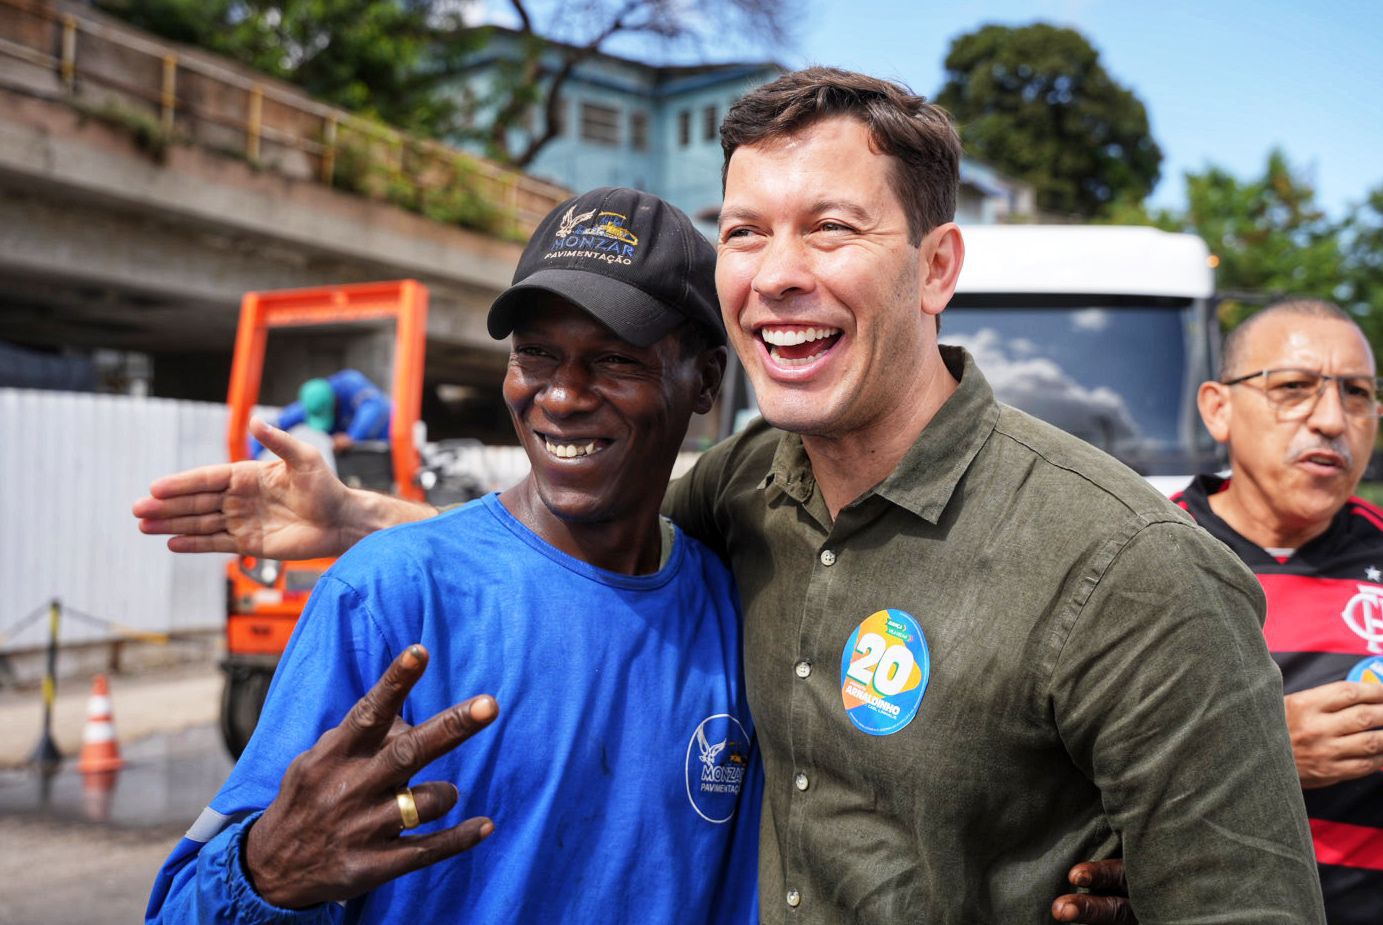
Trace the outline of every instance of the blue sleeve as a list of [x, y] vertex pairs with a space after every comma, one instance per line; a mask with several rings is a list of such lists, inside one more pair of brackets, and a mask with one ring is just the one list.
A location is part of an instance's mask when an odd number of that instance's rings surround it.
[[343, 908], [336, 903], [326, 903], [299, 910], [284, 909], [267, 903], [253, 890], [241, 862], [243, 841], [250, 826], [260, 815], [256, 813], [229, 825], [204, 845], [189, 838], [183, 839], [158, 874], [146, 916], [146, 923], [235, 923], [239, 925], [334, 925], [343, 920]]
[[[278, 428], [286, 431], [302, 423], [307, 419], [300, 403], [295, 401], [284, 407], [277, 418], [276, 424]], [[250, 435], [248, 442], [250, 458], [257, 459], [264, 449], [263, 445], [256, 439]]]
[[[333, 903], [305, 910], [283, 910], [264, 902], [252, 889], [241, 865], [241, 843], [250, 823], [276, 796], [281, 778], [294, 758], [311, 747], [323, 732], [339, 724], [349, 710], [383, 672], [393, 658], [366, 603], [355, 589], [328, 574], [319, 581], [286, 649], [270, 687], [254, 736], [209, 808], [159, 870], [146, 913], [146, 923], [326, 923], [339, 921], [341, 907]], [[203, 820], [214, 818], [209, 832]]]
[[387, 439], [391, 415], [391, 402], [381, 395], [377, 394], [362, 401], [356, 409], [347, 433], [354, 440]]

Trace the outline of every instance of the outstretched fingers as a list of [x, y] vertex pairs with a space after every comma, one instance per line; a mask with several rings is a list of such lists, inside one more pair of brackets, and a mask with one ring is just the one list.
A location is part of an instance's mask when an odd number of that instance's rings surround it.
[[391, 876], [396, 877], [438, 862], [471, 849], [494, 832], [494, 823], [487, 817], [474, 817], [466, 820], [454, 827], [425, 835], [407, 836], [397, 839], [391, 851], [388, 862], [392, 868]]
[[[228, 533], [223, 531], [217, 533], [202, 535], [180, 535], [170, 536], [166, 545], [171, 552], [178, 553], [239, 553], [240, 549], [234, 538]], [[167, 532], [165, 531], [144, 531], [148, 532]]]
[[222, 504], [223, 493], [214, 491], [201, 491], [193, 493], [177, 494], [163, 498], [150, 495], [137, 500], [132, 507], [132, 514], [143, 521], [165, 522], [174, 518], [219, 512]]
[[203, 493], [222, 493], [230, 486], [232, 471], [232, 464], [222, 463], [192, 469], [159, 478], [150, 485], [150, 497], [163, 501], [182, 496]]
[[429, 657], [424, 647], [414, 643], [397, 656], [377, 682], [352, 708], [338, 728], [344, 737], [343, 745], [349, 753], [376, 753], [393, 727], [394, 719], [400, 714], [407, 695], [425, 671]]
[[226, 517], [218, 510], [210, 513], [184, 515], [165, 518], [146, 518], [140, 520], [138, 526], [141, 532], [147, 534], [162, 534], [207, 536], [226, 531]]
[[267, 449], [282, 460], [292, 468], [298, 468], [320, 455], [314, 447], [289, 435], [286, 431], [271, 425], [257, 417], [250, 420], [249, 427], [250, 433]]
[[498, 706], [492, 695], [482, 694], [446, 709], [405, 733], [391, 737], [377, 758], [380, 773], [387, 779], [406, 779], [416, 771], [451, 751], [494, 720], [498, 713]]

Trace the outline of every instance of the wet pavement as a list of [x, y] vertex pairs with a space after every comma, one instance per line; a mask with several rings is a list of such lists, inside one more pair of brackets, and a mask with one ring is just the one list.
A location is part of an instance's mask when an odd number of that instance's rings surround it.
[[75, 753], [47, 780], [29, 769], [0, 769], [0, 925], [111, 925], [141, 921], [155, 872], [181, 836], [222, 783], [232, 765], [215, 724], [204, 724], [140, 739], [122, 748], [126, 766], [113, 776], [85, 778], [77, 772]]
[[85, 777], [77, 772], [75, 756], [70, 756], [53, 776], [46, 778], [31, 769], [0, 769], [0, 815], [38, 815], [64, 820], [93, 822], [125, 828], [160, 828], [189, 825], [224, 781], [232, 765], [215, 726], [201, 725], [177, 732], [154, 735], [123, 748], [124, 768], [110, 774]]

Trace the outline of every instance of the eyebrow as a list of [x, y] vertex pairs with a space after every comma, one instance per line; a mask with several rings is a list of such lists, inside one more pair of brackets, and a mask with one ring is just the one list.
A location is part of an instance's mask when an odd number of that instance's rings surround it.
[[868, 221], [872, 219], [872, 215], [862, 206], [847, 200], [832, 200], [828, 199], [815, 202], [811, 208], [812, 214], [818, 215], [825, 212], [841, 212], [859, 221]]
[[736, 208], [724, 209], [720, 212], [718, 220], [718, 227], [723, 227], [727, 221], [743, 221], [747, 220], [751, 221], [756, 219], [761, 215], [757, 211], [742, 207], [734, 207]]
[[[873, 217], [865, 208], [848, 200], [832, 199], [823, 199], [812, 203], [808, 211], [813, 216], [831, 212], [839, 212], [857, 221], [863, 222], [872, 221]], [[722, 227], [729, 221], [753, 221], [761, 218], [762, 212], [745, 207], [733, 207], [724, 210], [720, 213], [718, 225]]]

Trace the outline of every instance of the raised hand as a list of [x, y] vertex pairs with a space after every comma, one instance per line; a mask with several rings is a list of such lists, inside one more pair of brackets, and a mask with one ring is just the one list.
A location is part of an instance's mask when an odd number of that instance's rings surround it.
[[138, 529], [147, 534], [172, 534], [167, 545], [174, 553], [227, 552], [281, 559], [301, 559], [339, 555], [367, 531], [354, 528], [369, 500], [349, 490], [331, 472], [316, 449], [255, 418], [250, 423], [251, 434], [280, 458], [200, 467], [158, 479], [151, 485], [150, 495], [134, 503], [133, 514], [140, 519]]
[[1068, 872], [1068, 881], [1072, 887], [1087, 889], [1090, 893], [1073, 893], [1060, 896], [1053, 902], [1051, 913], [1054, 920], [1061, 922], [1078, 922], [1084, 925], [1136, 925], [1137, 919], [1127, 898], [1124, 862], [1120, 859], [1084, 862], [1076, 865]]
[[[489, 724], [498, 715], [498, 706], [490, 695], [479, 695], [442, 712], [418, 726], [410, 727], [398, 717], [404, 700], [427, 666], [427, 652], [416, 644], [395, 659], [375, 686], [357, 702], [341, 724], [325, 733], [311, 749], [296, 758], [284, 776], [278, 796], [249, 830], [245, 847], [245, 869], [261, 898], [281, 908], [295, 908], [356, 897], [387, 881], [472, 848], [493, 831], [493, 823], [484, 817], [471, 818], [449, 829], [418, 836], [407, 835], [404, 829], [440, 818], [454, 807], [459, 796], [453, 783], [432, 780], [406, 789], [412, 775]], [[416, 818], [406, 819], [404, 814], [415, 806]]]
[[1383, 685], [1344, 681], [1339, 681], [1287, 695], [1285, 699], [1287, 722], [1300, 781], [1304, 789], [1318, 788], [1361, 777], [1383, 769]]

